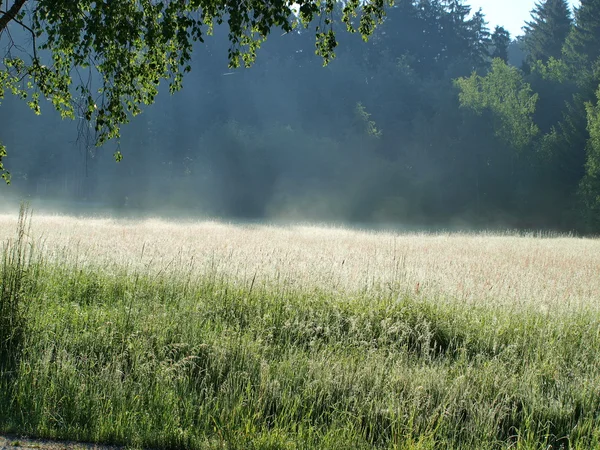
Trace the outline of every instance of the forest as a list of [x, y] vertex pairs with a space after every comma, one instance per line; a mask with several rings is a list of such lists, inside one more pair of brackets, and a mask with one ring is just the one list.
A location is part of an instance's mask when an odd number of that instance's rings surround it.
[[[0, 186], [4, 198], [28, 199], [73, 210], [209, 217], [235, 220], [316, 221], [409, 227], [542, 229], [596, 234], [600, 228], [600, 1], [586, 0], [572, 13], [566, 0], [543, 0], [538, 2], [520, 36], [513, 37], [502, 27], [489, 28], [485, 16], [460, 0], [396, 1], [366, 44], [358, 34], [339, 33], [335, 58], [326, 67], [315, 52], [314, 33], [302, 29], [272, 33], [251, 68], [228, 69], [227, 27], [215, 27], [214, 34], [195, 47], [189, 74], [184, 78], [182, 91], [170, 96], [163, 88], [157, 102], [123, 128], [121, 139], [96, 147], [86, 142], [86, 122], [61, 120], [59, 114], [44, 105], [41, 116], [34, 116], [25, 103], [9, 95], [2, 99], [0, 140], [9, 150], [4, 162], [12, 184]], [[336, 12], [334, 27], [342, 29], [341, 10]], [[124, 156], [118, 164], [112, 157], [116, 150]]]

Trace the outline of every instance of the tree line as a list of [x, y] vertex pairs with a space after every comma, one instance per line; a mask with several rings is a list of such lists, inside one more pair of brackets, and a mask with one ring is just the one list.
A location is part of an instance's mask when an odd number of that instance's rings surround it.
[[[65, 123], [48, 113], [32, 119], [22, 105], [7, 97], [0, 110], [2, 142], [17, 149], [4, 159], [12, 174], [12, 191], [24, 196], [51, 196], [91, 204], [105, 204], [128, 211], [178, 211], [230, 218], [271, 218], [325, 220], [445, 227], [451, 226], [541, 228], [594, 233], [600, 231], [600, 1], [584, 0], [572, 14], [566, 0], [543, 0], [537, 3], [521, 37], [512, 38], [504, 28], [488, 29], [485, 16], [460, 0], [397, 1], [365, 44], [359, 34], [338, 34], [335, 58], [325, 67], [315, 49], [314, 34], [299, 28], [271, 32], [252, 68], [228, 69], [228, 28], [215, 26], [214, 35], [195, 48], [182, 93], [163, 97], [123, 129], [120, 141], [97, 148], [69, 144], [75, 139], [77, 123]], [[342, 5], [331, 12], [331, 29], [344, 28]], [[117, 165], [111, 157], [116, 148], [125, 158]], [[34, 122], [39, 134], [26, 133]]]

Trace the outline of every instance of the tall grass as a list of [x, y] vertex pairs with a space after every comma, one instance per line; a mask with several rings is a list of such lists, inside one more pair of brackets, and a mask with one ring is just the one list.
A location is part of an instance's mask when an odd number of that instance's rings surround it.
[[171, 264], [158, 271], [142, 264], [93, 264], [93, 256], [66, 252], [48, 258], [28, 255], [26, 259], [5, 259], [3, 271], [21, 265], [21, 298], [29, 306], [21, 310], [26, 333], [21, 335], [21, 351], [9, 389], [0, 393], [0, 431], [155, 448], [357, 449], [364, 448], [429, 449], [587, 449], [600, 447], [600, 315], [595, 304], [573, 308], [542, 308], [518, 303], [512, 308], [436, 295], [424, 295], [398, 285], [388, 289], [342, 290], [290, 283], [287, 278], [259, 282], [251, 271], [245, 283], [217, 269], [200, 271]]
[[27, 330], [27, 318], [29, 299], [26, 292], [27, 286], [27, 277], [30, 266], [31, 249], [27, 244], [27, 237], [30, 224], [27, 205], [22, 205], [19, 213], [15, 237], [2, 245], [2, 263], [0, 267], [0, 378], [13, 373], [22, 350]]

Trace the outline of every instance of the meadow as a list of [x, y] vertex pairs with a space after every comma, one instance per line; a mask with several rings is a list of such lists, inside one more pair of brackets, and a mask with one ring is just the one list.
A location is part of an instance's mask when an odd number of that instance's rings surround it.
[[600, 240], [548, 234], [436, 233], [379, 232], [312, 225], [246, 225], [209, 222], [146, 220], [136, 221], [39, 215], [19, 221], [16, 215], [0, 215], [0, 240], [3, 244], [0, 271], [0, 433], [118, 444], [139, 448], [326, 449], [392, 448], [397, 449], [587, 449], [600, 447]]

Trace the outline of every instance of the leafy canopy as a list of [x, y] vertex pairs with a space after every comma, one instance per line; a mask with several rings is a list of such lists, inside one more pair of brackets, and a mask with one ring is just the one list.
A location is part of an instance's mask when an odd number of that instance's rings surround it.
[[[120, 135], [120, 126], [141, 112], [141, 105], [154, 103], [161, 80], [167, 80], [171, 93], [181, 88], [184, 74], [192, 69], [190, 65], [194, 41], [201, 42], [213, 32], [213, 26], [227, 23], [229, 30], [229, 63], [231, 67], [248, 66], [255, 60], [257, 51], [273, 29], [291, 32], [299, 25], [307, 27], [315, 22], [316, 52], [326, 64], [333, 58], [337, 42], [333, 27], [333, 16], [337, 0], [117, 0], [14, 0], [7, 3], [7, 10], [0, 9], [0, 41], [6, 41], [6, 52], [0, 66], [0, 103], [6, 90], [25, 100], [36, 114], [40, 114], [40, 98], [49, 99], [64, 118], [83, 118], [93, 132], [93, 140], [98, 146]], [[342, 20], [349, 32], [359, 32], [366, 40], [383, 19], [385, 6], [392, 4], [393, 0], [349, 0], [344, 3]], [[30, 47], [24, 51], [11, 31], [19, 28], [29, 35]], [[0, 172], [6, 177], [2, 163], [5, 149], [0, 145]]]
[[596, 93], [597, 102], [586, 102], [587, 122], [587, 128], [590, 136], [586, 148], [587, 158], [585, 167], [586, 173], [580, 184], [580, 192], [586, 207], [588, 221], [597, 228], [600, 226], [600, 85]]
[[460, 89], [459, 98], [461, 106], [468, 108], [479, 114], [487, 110], [491, 112], [498, 122], [495, 127], [497, 136], [518, 150], [525, 149], [539, 132], [537, 125], [533, 121], [538, 95], [532, 92], [531, 86], [523, 80], [523, 75], [517, 68], [508, 65], [499, 58], [495, 58], [492, 63], [492, 70], [485, 76], [480, 76], [475, 73], [467, 78], [460, 78], [455, 81], [456, 86]]

